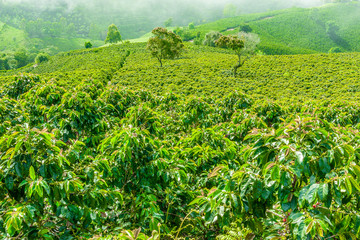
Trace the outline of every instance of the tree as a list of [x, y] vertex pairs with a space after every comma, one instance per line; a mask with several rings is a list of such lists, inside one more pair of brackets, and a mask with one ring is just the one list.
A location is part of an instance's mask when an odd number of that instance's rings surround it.
[[45, 53], [40, 53], [36, 56], [35, 61], [35, 63], [39, 64], [43, 62], [45, 62], [49, 60], [49, 55]]
[[85, 42], [84, 46], [85, 46], [86, 49], [91, 48], [92, 48], [93, 44], [92, 46], [91, 42]]
[[165, 59], [173, 59], [179, 56], [180, 56], [181, 52], [184, 47], [184, 45], [180, 37], [171, 31], [168, 31], [167, 29], [160, 27], [154, 28], [151, 33], [155, 35], [149, 39], [147, 44], [147, 48], [151, 53], [152, 56], [156, 58], [159, 62], [161, 67], [162, 67], [162, 60]]
[[252, 28], [247, 24], [243, 24], [245, 25], [241, 25], [240, 28], [240, 32], [252, 32]]
[[28, 56], [25, 51], [21, 50], [23, 51], [19, 51], [14, 54], [14, 59], [16, 60], [17, 64], [17, 68], [20, 68], [24, 66], [28, 63]]
[[116, 43], [122, 41], [122, 39], [119, 31], [115, 24], [111, 24], [108, 28], [108, 31], [107, 36], [105, 42], [106, 43]]
[[164, 23], [165, 27], [170, 27], [173, 23], [173, 18], [171, 18], [167, 19]]
[[330, 37], [331, 38], [337, 35], [338, 29], [339, 31], [339, 26], [337, 25], [335, 21], [329, 21], [327, 22], [326, 23], [326, 32]]
[[[238, 57], [238, 62], [234, 67], [234, 76], [236, 76], [237, 70], [239, 68], [243, 66], [247, 59], [249, 59], [251, 55], [255, 54], [256, 47], [260, 41], [260, 40], [257, 34], [251, 33], [240, 32], [237, 36], [223, 36], [221, 37], [215, 42], [218, 47], [221, 47], [228, 48], [234, 51], [234, 52]], [[246, 57], [242, 60], [241, 58], [242, 56]]]
[[195, 29], [195, 26], [193, 22], [191, 22], [191, 24], [190, 22], [188, 26], [189, 30], [191, 30]]
[[223, 35], [219, 32], [214, 31], [207, 33], [205, 36], [205, 40], [203, 41], [203, 45], [214, 47], [216, 46], [215, 42]]
[[0, 55], [0, 70], [9, 70], [10, 68], [8, 61], [8, 59], [5, 54], [1, 54], [3, 55]]

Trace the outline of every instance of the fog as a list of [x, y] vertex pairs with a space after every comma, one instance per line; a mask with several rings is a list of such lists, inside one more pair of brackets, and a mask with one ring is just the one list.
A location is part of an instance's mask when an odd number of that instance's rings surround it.
[[[82, 22], [86, 29], [92, 24], [95, 24], [104, 30], [110, 24], [115, 23], [120, 29], [126, 38], [140, 36], [155, 27], [163, 25], [164, 21], [170, 18], [173, 18], [173, 26], [185, 26], [191, 22], [198, 24], [216, 20], [230, 15], [225, 13], [224, 9], [230, 9], [231, 16], [249, 13], [262, 12], [292, 7], [311, 7], [320, 6], [324, 0], [0, 0], [0, 3], [10, 6], [16, 6], [24, 9], [23, 13], [28, 13], [27, 20], [35, 20], [39, 18], [52, 21], [59, 21], [55, 18], [60, 14], [71, 21], [75, 19]], [[81, 17], [72, 17], [76, 14], [81, 15]], [[75, 22], [76, 25], [79, 29], [79, 22]]]
[[96, 7], [106, 7], [118, 10], [126, 9], [132, 11], [148, 9], [156, 11], [160, 9], [165, 9], [173, 12], [179, 7], [194, 7], [199, 9], [204, 8], [223, 7], [227, 4], [231, 3], [235, 5], [240, 11], [245, 13], [250, 12], [257, 12], [265, 10], [286, 8], [295, 6], [302, 7], [310, 7], [322, 5], [323, 0], [0, 0], [9, 4], [26, 4], [33, 5], [34, 7], [42, 10], [66, 5], [70, 11], [71, 10], [79, 6], [87, 8]]

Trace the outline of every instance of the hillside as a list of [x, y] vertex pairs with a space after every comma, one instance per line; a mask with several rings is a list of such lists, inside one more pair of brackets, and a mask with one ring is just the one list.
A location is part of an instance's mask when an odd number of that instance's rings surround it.
[[[259, 34], [261, 41], [259, 48], [262, 52], [272, 55], [277, 54], [298, 54], [321, 53], [327, 53], [332, 47], [339, 47], [342, 51], [347, 52], [360, 51], [360, 27], [358, 23], [360, 20], [360, 3], [356, 1], [345, 3], [328, 4], [321, 7], [311, 8], [289, 8], [289, 9], [253, 14], [247, 14], [231, 18], [227, 18], [197, 26], [192, 30], [184, 28], [187, 39], [194, 39], [199, 33], [202, 40], [206, 34], [211, 31], [218, 31], [224, 34], [236, 34], [242, 26], [249, 26], [253, 32]], [[133, 41], [145, 41], [150, 35], [146, 35]], [[328, 26], [334, 23], [332, 32]]]
[[360, 114], [359, 53], [264, 56], [257, 56], [250, 59], [235, 78], [230, 72], [236, 57], [225, 50], [188, 44], [186, 52], [179, 59], [165, 60], [162, 69], [145, 49], [145, 43], [135, 43], [61, 53], [40, 64], [16, 70], [0, 72], [0, 213], [0, 238], [57, 239], [172, 239], [210, 240], [229, 239], [345, 239], [354, 240], [360, 238], [360, 142], [359, 138]]
[[242, 92], [261, 99], [265, 98], [278, 101], [290, 101], [294, 102], [308, 100], [335, 100], [340, 93], [343, 99], [356, 101], [360, 98], [359, 69], [360, 53], [325, 54], [269, 56], [254, 56], [240, 69], [239, 76], [234, 78], [231, 72], [232, 67], [236, 61], [236, 56], [222, 49], [187, 44], [187, 49], [185, 53], [180, 59], [165, 61], [164, 67], [160, 68], [156, 62], [145, 49], [145, 43], [137, 43], [135, 44], [113, 45], [109, 47], [97, 48], [86, 50], [81, 50], [60, 54], [50, 58], [50, 60], [35, 67], [29, 67], [17, 70], [0, 72], [4, 77], [0, 80], [3, 84], [12, 79], [11, 75], [23, 72], [39, 74], [46, 79], [55, 78], [62, 81], [68, 81], [69, 77], [79, 79], [65, 84], [71, 85], [84, 78], [91, 77], [96, 78], [109, 78], [113, 84], [135, 90], [143, 89], [160, 95], [170, 91], [179, 94], [203, 96], [210, 95], [221, 97], [235, 90]]
[[[360, 2], [351, 2], [347, 3], [330, 4], [320, 7], [307, 9], [299, 8], [295, 8], [258, 14], [254, 14], [225, 19], [199, 26], [192, 32], [201, 32], [203, 35], [212, 30], [219, 31], [225, 34], [232, 34], [239, 30], [239, 26], [247, 24], [252, 28], [254, 32], [260, 35], [261, 40], [260, 49], [267, 54], [291, 54], [323, 52], [327, 52], [334, 47], [339, 47], [344, 51], [360, 51], [360, 26], [357, 24], [360, 20], [360, 16], [358, 13], [360, 9]], [[327, 33], [327, 26], [332, 20], [338, 27], [333, 36]], [[235, 31], [230, 30], [235, 28]]]
[[[27, 33], [22, 30], [12, 27], [7, 24], [0, 22], [0, 52], [11, 53], [23, 49], [30, 53], [39, 52], [43, 51], [51, 54], [55, 54], [61, 52], [84, 48], [84, 43], [90, 39], [76, 38], [67, 39], [65, 38], [29, 38]], [[96, 40], [91, 42], [95, 47], [103, 45], [103, 41]]]
[[26, 34], [22, 31], [12, 27], [2, 22], [0, 22], [0, 51], [3, 52], [7, 52], [16, 51], [17, 49], [26, 48], [27, 46], [27, 41]]

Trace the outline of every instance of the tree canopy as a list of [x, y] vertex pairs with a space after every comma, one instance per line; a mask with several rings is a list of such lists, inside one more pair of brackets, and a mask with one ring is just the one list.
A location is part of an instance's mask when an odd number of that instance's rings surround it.
[[105, 42], [106, 43], [116, 43], [121, 41], [122, 39], [119, 31], [116, 25], [115, 24], [111, 24], [108, 28], [108, 31], [107, 36]]
[[158, 27], [154, 29], [153, 29], [152, 33], [154, 36], [149, 39], [147, 44], [147, 48], [151, 53], [152, 56], [156, 58], [159, 62], [161, 67], [162, 67], [162, 60], [165, 59], [173, 59], [179, 56], [180, 56], [181, 52], [184, 47], [184, 45], [180, 37], [171, 31], [169, 31], [164, 28]]
[[[215, 42], [216, 46], [233, 50], [233, 51], [238, 57], [238, 63], [233, 67], [234, 75], [235, 76], [237, 72], [238, 68], [242, 67], [246, 61], [251, 55], [255, 53], [256, 48], [260, 41], [260, 39], [257, 34], [251, 33], [241, 32], [236, 36], [222, 36], [216, 41]], [[242, 56], [246, 57], [242, 59], [241, 58]]]

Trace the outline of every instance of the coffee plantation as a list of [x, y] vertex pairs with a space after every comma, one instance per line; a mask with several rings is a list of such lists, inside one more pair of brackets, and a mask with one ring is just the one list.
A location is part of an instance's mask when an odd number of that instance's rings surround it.
[[359, 64], [360, 53], [349, 53], [284, 56], [254, 56], [233, 76], [231, 68], [237, 57], [225, 49], [186, 45], [186, 52], [178, 59], [165, 61], [161, 69], [141, 43], [117, 45], [59, 54], [38, 65], [0, 73], [0, 239], [352, 239], [360, 239], [360, 154]]

